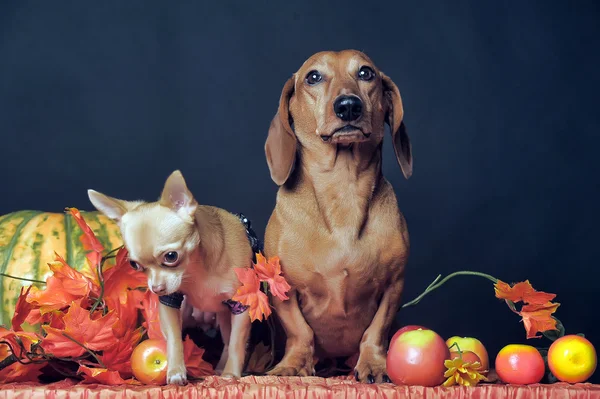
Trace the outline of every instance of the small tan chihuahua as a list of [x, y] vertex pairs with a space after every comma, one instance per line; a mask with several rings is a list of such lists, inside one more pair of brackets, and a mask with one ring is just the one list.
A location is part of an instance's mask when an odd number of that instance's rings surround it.
[[117, 222], [132, 266], [147, 274], [149, 289], [160, 297], [159, 311], [161, 327], [167, 343], [167, 384], [187, 384], [187, 378], [183, 352], [181, 307], [184, 296], [186, 303], [201, 311], [217, 313], [217, 321], [224, 344], [224, 349], [216, 369], [223, 377], [241, 378], [251, 326], [251, 321], [245, 307], [230, 300], [241, 284], [233, 269], [237, 268], [250, 267], [255, 253], [259, 251], [260, 243], [246, 218], [216, 207], [199, 205], [189, 190], [180, 171], [174, 171], [166, 181], [160, 198], [157, 202], [129, 201], [112, 198], [93, 190], [88, 190], [89, 199], [96, 209]]

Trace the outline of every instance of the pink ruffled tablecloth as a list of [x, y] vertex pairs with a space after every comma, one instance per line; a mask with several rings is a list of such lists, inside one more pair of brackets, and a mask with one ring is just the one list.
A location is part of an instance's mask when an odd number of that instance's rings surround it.
[[313, 377], [287, 377], [249, 376], [236, 381], [214, 377], [209, 377], [202, 381], [184, 386], [108, 386], [93, 384], [83, 384], [70, 380], [66, 380], [51, 384], [16, 383], [0, 385], [0, 399], [22, 399], [29, 398], [44, 399], [104, 399], [139, 398], [157, 399], [164, 398], [218, 398], [222, 399], [239, 398], [292, 398], [296, 399], [315, 398], [323, 399], [327, 398], [354, 399], [384, 398], [389, 399], [397, 398], [458, 399], [533, 399], [537, 398], [560, 399], [600, 399], [600, 385], [584, 384], [571, 385], [562, 383], [548, 385], [538, 384], [527, 386], [517, 386], [497, 384], [483, 384], [475, 388], [459, 387], [441, 387], [429, 388], [410, 386], [398, 386], [391, 384], [359, 384], [350, 377], [325, 378]]

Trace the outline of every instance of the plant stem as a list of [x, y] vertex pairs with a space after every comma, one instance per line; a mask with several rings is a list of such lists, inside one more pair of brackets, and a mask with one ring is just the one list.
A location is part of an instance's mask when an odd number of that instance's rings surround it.
[[90, 310], [90, 313], [93, 313], [103, 300], [104, 290], [104, 284], [102, 272], [102, 269], [106, 259], [107, 258], [103, 257], [97, 267], [98, 280], [100, 285], [100, 294], [99, 296], [93, 305]]
[[31, 279], [20, 277], [18, 277], [3, 273], [0, 273], [0, 277], [1, 276], [17, 280], [25, 281], [42, 284], [46, 284], [46, 282], [44, 281], [39, 280]]
[[450, 274], [440, 281], [441, 275], [438, 275], [436, 279], [427, 287], [425, 291], [413, 300], [402, 305], [402, 308], [415, 305], [421, 301], [426, 295], [438, 288], [446, 282], [452, 278], [461, 275], [466, 275], [477, 276], [485, 278], [495, 283], [499, 280], [494, 277], [484, 273], [469, 271], [458, 271]]
[[11, 354], [1, 361], [0, 362], [0, 370], [2, 370], [7, 367], [17, 362], [18, 360], [18, 358], [13, 354]]

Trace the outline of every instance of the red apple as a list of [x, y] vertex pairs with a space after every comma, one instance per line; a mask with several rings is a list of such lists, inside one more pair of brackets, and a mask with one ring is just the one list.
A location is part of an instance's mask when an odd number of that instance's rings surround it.
[[438, 386], [445, 380], [444, 374], [446, 370], [444, 361], [450, 358], [450, 352], [444, 340], [437, 333], [428, 329], [419, 328], [410, 331], [406, 331], [401, 334], [396, 333], [390, 342], [387, 358], [387, 373], [393, 383], [401, 385]]
[[149, 384], [162, 385], [166, 384], [167, 372], [167, 357], [166, 344], [165, 340], [149, 339], [138, 344], [131, 354], [131, 365], [133, 374], [135, 378], [144, 384]]
[[523, 385], [540, 383], [545, 373], [545, 363], [539, 351], [534, 347], [530, 345], [520, 344], [509, 344], [502, 348], [495, 358], [495, 368], [499, 378], [504, 382], [510, 384]]

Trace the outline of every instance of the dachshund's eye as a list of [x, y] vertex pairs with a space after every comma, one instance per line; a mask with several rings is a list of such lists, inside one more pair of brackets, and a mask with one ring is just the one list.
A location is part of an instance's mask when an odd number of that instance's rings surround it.
[[367, 66], [363, 66], [359, 69], [358, 74], [358, 78], [364, 81], [370, 81], [374, 79], [375, 75], [375, 73], [372, 68], [371, 68]]
[[142, 270], [141, 266], [136, 262], [134, 261], [130, 261], [130, 264], [133, 269], [137, 271], [138, 271]]
[[171, 252], [167, 252], [164, 256], [164, 264], [167, 266], [174, 266], [178, 260], [179, 259], [178, 254], [178, 253], [174, 251], [169, 251]]
[[318, 83], [322, 80], [322, 76], [318, 71], [314, 70], [310, 72], [309, 72], [306, 77], [306, 82], [310, 85], [314, 85]]

